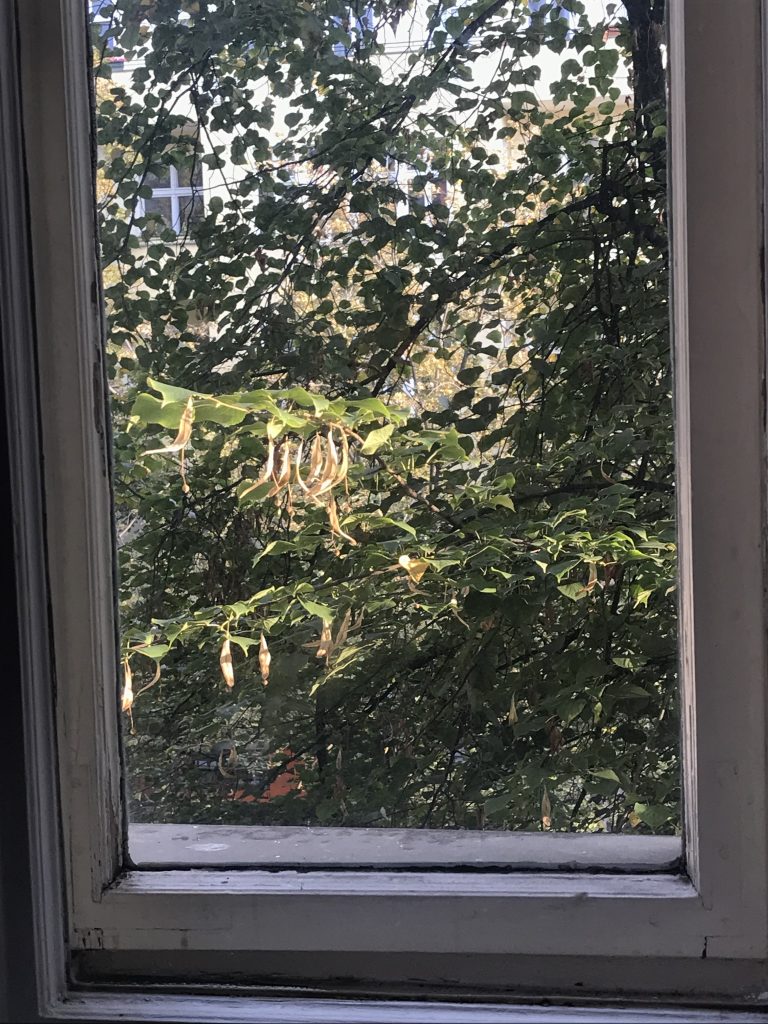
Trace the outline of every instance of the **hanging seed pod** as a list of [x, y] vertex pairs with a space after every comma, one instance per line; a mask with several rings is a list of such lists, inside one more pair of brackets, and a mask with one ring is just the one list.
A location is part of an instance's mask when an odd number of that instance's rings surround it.
[[267, 459], [259, 478], [260, 483], [264, 482], [272, 476], [274, 470], [275, 450], [275, 442], [271, 437], [268, 442], [268, 450]]
[[289, 482], [291, 473], [291, 447], [290, 442], [286, 441], [283, 446], [282, 453], [281, 467], [277, 479], [277, 485], [281, 488]]
[[177, 436], [171, 444], [160, 448], [146, 451], [144, 455], [180, 452], [180, 473], [182, 481], [182, 491], [189, 494], [190, 488], [186, 477], [185, 464], [185, 449], [191, 438], [192, 426], [194, 419], [194, 402], [192, 397], [189, 397], [186, 404], [180, 420]]
[[598, 576], [597, 565], [594, 563], [590, 563], [589, 568], [589, 573], [588, 582], [586, 586], [587, 591], [591, 591], [598, 583]]
[[273, 469], [272, 477], [274, 484], [269, 492], [268, 496], [275, 496], [289, 483], [291, 474], [291, 451], [290, 442], [286, 441], [282, 447], [280, 467], [276, 473]]
[[342, 529], [339, 520], [335, 499], [331, 495], [328, 504], [328, 512], [331, 529], [333, 534], [345, 538], [352, 546], [357, 546], [357, 541]]
[[515, 697], [513, 693], [507, 718], [507, 723], [511, 726], [515, 725], [518, 721], [518, 714], [516, 705]]
[[294, 460], [294, 465], [296, 480], [306, 493], [308, 489], [301, 475], [301, 463], [303, 455], [303, 449], [304, 443], [302, 439], [298, 443]]
[[130, 712], [134, 701], [134, 697], [132, 683], [132, 673], [128, 659], [124, 660], [124, 684], [121, 704], [123, 712]]
[[266, 639], [262, 631], [260, 639], [259, 654], [259, 663], [262, 680], [264, 685], [268, 685], [270, 670], [271, 656]]
[[320, 637], [319, 645], [316, 653], [316, 657], [321, 658], [326, 657], [330, 652], [332, 644], [332, 635], [330, 625], [325, 621], [323, 621]]
[[149, 689], [156, 685], [156, 683], [160, 680], [161, 674], [161, 666], [159, 661], [156, 661], [156, 671], [151, 681], [140, 689], [135, 695], [135, 699], [136, 699]]
[[266, 461], [259, 476], [246, 488], [239, 494], [240, 500], [271, 478], [274, 470], [275, 448], [274, 441], [270, 438], [268, 442], [268, 452]]
[[345, 431], [342, 429], [340, 430], [342, 451], [341, 461], [335, 477], [333, 485], [334, 487], [346, 481], [349, 467], [349, 442]]
[[[306, 483], [301, 474], [301, 463], [303, 452], [303, 442], [299, 442], [294, 460], [296, 480], [303, 491], [317, 504], [319, 504], [314, 495], [314, 489], [308, 485], [313, 476], [312, 462], [311, 461], [309, 474]], [[319, 436], [316, 436], [313, 445], [313, 453], [310, 460], [314, 461], [314, 452], [315, 442], [319, 442]], [[322, 460], [322, 453], [320, 452], [319, 459]]]
[[172, 453], [183, 450], [191, 439], [192, 425], [194, 421], [194, 402], [191, 396], [187, 401], [186, 405], [181, 417], [177, 435], [173, 442], [169, 445], [157, 449], [149, 450], [144, 453], [146, 455], [166, 453]]
[[326, 458], [322, 473], [320, 477], [318, 486], [315, 493], [320, 494], [329, 491], [333, 488], [337, 475], [339, 463], [337, 450], [333, 438], [333, 428], [329, 428], [327, 435], [327, 449]]
[[182, 492], [187, 495], [190, 491], [190, 487], [186, 476], [185, 455], [185, 449], [180, 450], [180, 474], [182, 481]]
[[308, 484], [315, 480], [319, 476], [321, 472], [323, 461], [322, 439], [320, 434], [316, 434], [313, 440], [310, 455], [310, 460], [309, 473], [307, 479]]
[[238, 759], [236, 750], [234, 746], [230, 749], [222, 749], [219, 754], [217, 761], [219, 772], [222, 777], [229, 778], [236, 778], [236, 773], [227, 769], [232, 768], [236, 768]]
[[222, 645], [219, 662], [222, 674], [228, 689], [232, 689], [235, 685], [235, 681], [231, 651], [231, 647], [229, 637], [226, 637]]
[[351, 609], [348, 608], [340, 625], [333, 643], [334, 650], [338, 650], [344, 643], [347, 637], [351, 620]]
[[541, 814], [542, 828], [545, 830], [551, 828], [552, 820], [551, 822], [552, 811], [550, 798], [547, 789], [545, 787], [541, 803]]

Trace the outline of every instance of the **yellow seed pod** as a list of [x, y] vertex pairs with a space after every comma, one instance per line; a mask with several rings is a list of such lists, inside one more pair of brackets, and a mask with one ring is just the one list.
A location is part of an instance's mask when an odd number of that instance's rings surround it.
[[545, 788], [542, 798], [541, 805], [541, 812], [542, 828], [545, 830], [551, 828], [552, 820], [551, 822], [552, 811], [550, 798], [547, 789]]
[[262, 680], [265, 686], [268, 684], [270, 671], [271, 656], [266, 639], [262, 631], [260, 639], [259, 654], [259, 663]]
[[235, 681], [230, 641], [228, 637], [223, 642], [220, 654], [220, 666], [227, 688], [231, 689], [235, 686]]
[[128, 659], [124, 660], [124, 686], [122, 696], [122, 712], [128, 712], [131, 710], [134, 699], [132, 684], [132, 673]]

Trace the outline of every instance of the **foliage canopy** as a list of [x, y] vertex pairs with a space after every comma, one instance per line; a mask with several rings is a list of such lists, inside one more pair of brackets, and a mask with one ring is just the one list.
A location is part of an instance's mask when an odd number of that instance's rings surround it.
[[[418, 0], [353, 1], [119, 0], [103, 4], [94, 33], [100, 151], [99, 188], [112, 400], [121, 592], [132, 813], [140, 820], [432, 827], [671, 830], [677, 823], [674, 488], [668, 328], [663, 3], [627, 0], [596, 19], [582, 0], [469, 0], [458, 5]], [[205, 212], [175, 233], [142, 206], [170, 164], [188, 174], [202, 166]], [[541, 77], [551, 54], [560, 54], [552, 83]]]

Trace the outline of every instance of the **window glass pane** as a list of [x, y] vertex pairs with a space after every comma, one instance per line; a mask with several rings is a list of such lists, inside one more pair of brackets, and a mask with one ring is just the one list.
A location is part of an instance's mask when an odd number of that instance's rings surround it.
[[152, 172], [147, 171], [144, 176], [144, 185], [152, 189], [159, 188], [167, 188], [171, 187], [171, 172], [170, 167], [158, 167]]
[[204, 203], [201, 195], [179, 195], [179, 214], [182, 228], [200, 221], [204, 216]]
[[194, 186], [198, 187], [202, 185], [202, 167], [198, 158], [194, 163], [190, 162], [186, 162], [177, 166], [178, 183], [180, 187], [189, 187]]
[[[96, 79], [104, 188], [103, 237], [115, 434], [115, 498], [121, 581], [124, 737], [133, 821], [496, 830], [672, 832], [679, 829], [674, 478], [667, 286], [665, 42], [660, 0], [434, 4], [423, 0], [277, 5], [190, 3], [178, 21], [120, 0], [116, 45], [127, 52], [125, 68]], [[143, 171], [178, 150], [180, 133], [199, 139], [198, 161], [178, 160], [180, 239], [141, 239], [128, 212]], [[151, 197], [143, 208], [171, 223], [171, 199]]]
[[147, 230], [152, 233], [156, 233], [164, 228], [173, 228], [172, 201], [170, 197], [154, 197], [144, 200], [144, 216], [149, 219]]
[[123, 59], [122, 55], [115, 53], [115, 37], [112, 33], [116, 23], [117, 14], [112, 0], [89, 0], [89, 11], [91, 26], [91, 40], [95, 49], [94, 63], [99, 71], [102, 64], [112, 64], [121, 63]]

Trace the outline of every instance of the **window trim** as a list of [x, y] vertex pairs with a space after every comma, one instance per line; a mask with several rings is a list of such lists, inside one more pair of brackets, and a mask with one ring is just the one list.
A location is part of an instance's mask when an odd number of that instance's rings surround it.
[[[29, 558], [21, 565], [22, 607], [30, 611], [24, 648], [35, 849], [41, 969], [40, 1005], [47, 1016], [71, 1019], [76, 1003], [64, 999], [57, 875], [58, 821], [63, 831], [69, 949], [175, 949], [311, 949], [428, 955], [448, 953], [505, 954], [550, 957], [594, 958], [606, 975], [597, 996], [613, 997], [630, 987], [629, 966], [612, 970], [610, 958], [665, 957], [677, 968], [673, 991], [737, 1001], [747, 996], [742, 970], [768, 958], [766, 800], [764, 423], [763, 198], [759, 190], [763, 132], [761, 16], [765, 0], [743, 2], [724, 23], [717, 0], [683, 0], [671, 5], [674, 291], [682, 600], [683, 721], [688, 875], [481, 874], [409, 872], [121, 871], [125, 834], [119, 772], [117, 687], [104, 688], [103, 679], [117, 678], [109, 488], [109, 421], [105, 411], [98, 268], [90, 187], [90, 130], [83, 7], [78, 0], [30, 0], [18, 6], [22, 111], [30, 216], [40, 397], [21, 369], [29, 369], [31, 325], [20, 331], [9, 356], [15, 384], [31, 403], [20, 410], [13, 451], [23, 501], [18, 533]], [[51, 681], [41, 607], [45, 568], [33, 512], [44, 500], [36, 493], [41, 454], [44, 458], [48, 589], [53, 625], [61, 809], [37, 779], [37, 763], [49, 763], [55, 744], [45, 721]], [[111, 1019], [123, 1001], [115, 994], [88, 1013]], [[725, 92], [708, 70], [714, 66], [738, 69]], [[723, 360], [723, 339], [737, 328], [743, 348]], [[37, 401], [42, 435], [39, 451], [32, 451]], [[724, 699], [721, 679], [745, 680]], [[249, 1020], [266, 1019], [255, 1002]], [[702, 753], [714, 748], [728, 755], [717, 759]], [[401, 1007], [391, 1019], [408, 1019]]]

